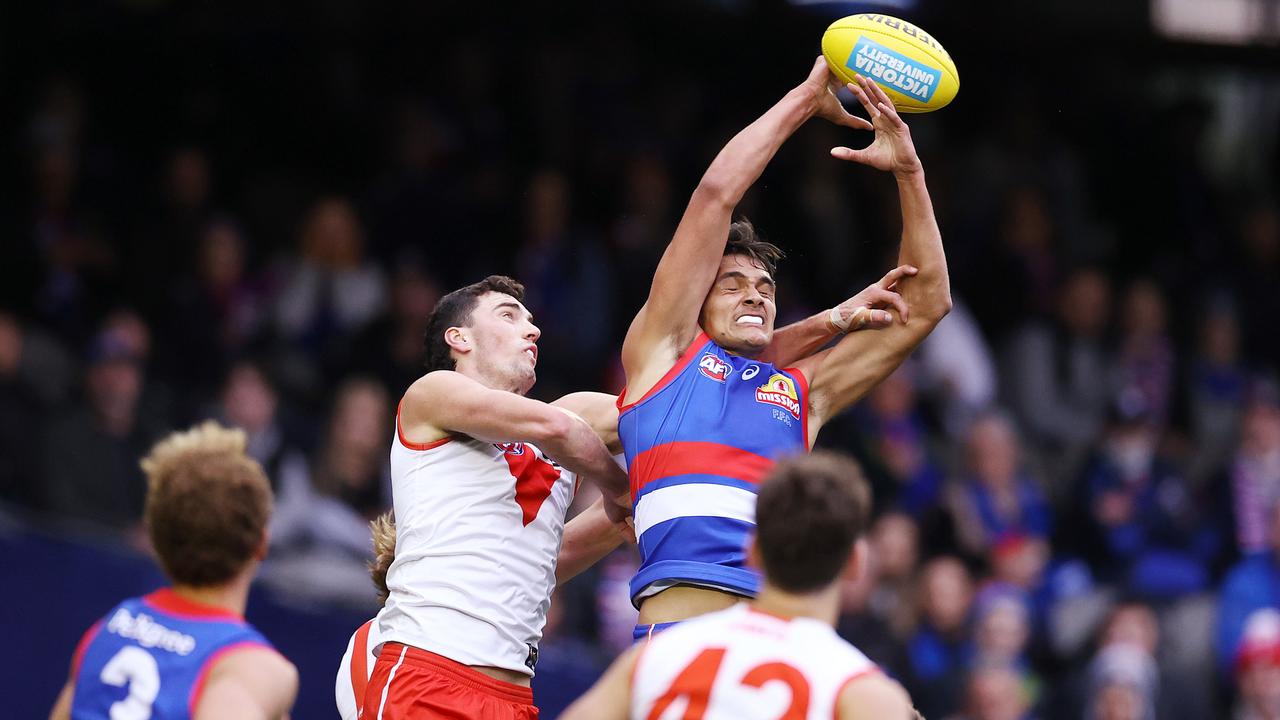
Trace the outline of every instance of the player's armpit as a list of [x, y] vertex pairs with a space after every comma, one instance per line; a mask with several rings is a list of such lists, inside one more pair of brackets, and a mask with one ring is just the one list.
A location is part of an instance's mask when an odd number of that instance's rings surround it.
[[838, 697], [837, 720], [888, 720], [894, 718], [900, 718], [904, 720], [914, 720], [919, 717], [914, 709], [909, 696], [899, 683], [879, 673], [875, 673], [849, 681]]
[[286, 718], [295, 701], [298, 688], [298, 677], [296, 668], [275, 650], [265, 647], [247, 647], [228, 654], [218, 660], [210, 670], [194, 714], [194, 720], [212, 720], [230, 717], [257, 720], [278, 720]]
[[644, 645], [640, 644], [629, 649], [613, 663], [602, 678], [586, 693], [571, 705], [560, 717], [564, 720], [626, 720], [629, 713], [631, 682], [638, 657]]

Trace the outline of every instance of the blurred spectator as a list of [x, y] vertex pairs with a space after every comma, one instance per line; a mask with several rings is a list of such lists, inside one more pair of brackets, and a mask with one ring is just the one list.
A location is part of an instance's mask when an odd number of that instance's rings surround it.
[[945, 428], [951, 434], [962, 435], [974, 417], [991, 405], [996, 398], [997, 388], [995, 361], [991, 350], [977, 325], [974, 317], [962, 299], [953, 297], [953, 309], [924, 341], [917, 352], [921, 389], [938, 403]]
[[1280, 610], [1280, 503], [1274, 503], [1270, 509], [1270, 546], [1268, 551], [1251, 554], [1229, 571], [1222, 584], [1217, 625], [1217, 656], [1220, 670], [1225, 673], [1230, 667], [1235, 653], [1241, 642], [1248, 618], [1259, 610], [1268, 609]]
[[142, 516], [145, 480], [136, 461], [167, 429], [165, 418], [158, 410], [141, 408], [145, 378], [143, 365], [145, 350], [138, 328], [128, 321], [102, 330], [94, 339], [88, 353], [85, 381], [85, 405], [77, 406], [51, 423], [44, 436], [42, 463], [46, 473], [47, 506], [62, 516], [93, 522], [123, 530], [137, 528]]
[[1277, 720], [1280, 716], [1280, 612], [1271, 608], [1254, 612], [1248, 619], [1240, 645], [1235, 654], [1235, 677], [1238, 689], [1235, 709], [1233, 715], [1233, 720]]
[[905, 640], [915, 624], [914, 578], [919, 558], [919, 529], [911, 517], [901, 513], [887, 513], [876, 520], [870, 533], [871, 581], [867, 603], [869, 612], [877, 621], [887, 625], [898, 639]]
[[1191, 427], [1196, 447], [1188, 475], [1194, 484], [1216, 473], [1227, 464], [1239, 432], [1247, 375], [1240, 349], [1240, 334], [1239, 321], [1234, 306], [1226, 298], [1218, 297], [1209, 301], [1199, 322], [1195, 354], [1191, 361], [1186, 393]]
[[973, 651], [968, 632], [970, 611], [973, 598], [972, 581], [967, 568], [958, 558], [944, 556], [932, 560], [924, 566], [919, 579], [920, 625], [908, 642], [909, 670], [906, 678], [909, 690], [921, 713], [928, 717], [941, 716], [960, 705], [964, 693], [965, 673]]
[[1102, 429], [1111, 392], [1109, 382], [1113, 358], [1103, 338], [1110, 313], [1110, 282], [1100, 270], [1086, 267], [1075, 271], [1066, 280], [1058, 294], [1056, 321], [1031, 324], [1022, 329], [1013, 340], [1005, 364], [1006, 393], [1017, 416], [1057, 482], [1069, 479]]
[[196, 256], [202, 252], [202, 236], [208, 234], [208, 224], [212, 214], [212, 175], [207, 150], [196, 146], [187, 145], [173, 149], [168, 156], [160, 178], [160, 204], [149, 213], [151, 226], [134, 234], [129, 245], [130, 258], [146, 258], [148, 262], [130, 262], [124, 268], [139, 299], [150, 313], [158, 316], [167, 313], [173, 288], [167, 282], [156, 282], [153, 268], [163, 268], [168, 272], [178, 273], [183, 280], [187, 271], [201, 261]]
[[224, 424], [244, 430], [247, 436], [247, 454], [262, 465], [276, 492], [280, 492], [280, 472], [286, 464], [305, 463], [305, 455], [282, 418], [279, 396], [265, 369], [254, 362], [242, 361], [233, 365], [225, 380], [218, 403], [211, 413]]
[[1011, 420], [1003, 414], [994, 412], [983, 416], [973, 423], [965, 443], [965, 458], [969, 474], [967, 479], [953, 487], [950, 500], [961, 547], [978, 557], [984, 557], [1002, 540], [1015, 537], [1046, 540], [1050, 532], [1051, 511], [1038, 484], [1021, 469], [1021, 453], [1015, 428]]
[[1117, 407], [1100, 447], [1087, 470], [1085, 487], [1095, 534], [1087, 536], [1092, 543], [1091, 562], [1104, 581], [1118, 583], [1147, 598], [1174, 598], [1207, 589], [1213, 566], [1225, 544], [1221, 528], [1217, 526], [1212, 496], [1199, 497], [1193, 492], [1181, 471], [1158, 452], [1159, 430], [1142, 407]]
[[1268, 514], [1269, 509], [1280, 503], [1280, 390], [1272, 382], [1260, 381], [1254, 384], [1247, 402], [1238, 449], [1229, 469], [1238, 546], [1243, 554], [1265, 553], [1269, 547], [1268, 540], [1274, 531], [1275, 522]]
[[301, 224], [299, 235], [299, 256], [288, 265], [275, 308], [275, 324], [283, 338], [303, 349], [315, 352], [331, 351], [375, 318], [385, 307], [387, 290], [384, 272], [365, 256], [364, 235], [354, 208], [346, 198], [330, 196], [320, 199], [308, 210]]
[[971, 280], [972, 291], [965, 293], [973, 298], [975, 316], [988, 336], [1000, 342], [1010, 329], [1015, 329], [1024, 323], [1051, 315], [1054, 308], [1054, 289], [1060, 279], [1056, 249], [1055, 226], [1043, 192], [1032, 184], [1014, 186], [1006, 193], [997, 228], [997, 245], [977, 262]]
[[1117, 364], [1118, 374], [1117, 383], [1118, 403], [1138, 405], [1145, 408], [1151, 422], [1162, 428], [1167, 421], [1174, 378], [1174, 353], [1167, 326], [1167, 303], [1161, 288], [1149, 279], [1141, 278], [1131, 282], [1126, 291], [1121, 308], [1121, 333], [1118, 350]]
[[532, 681], [540, 716], [556, 718], [575, 700], [587, 691], [601, 675], [608, 664], [595, 645], [569, 632], [565, 626], [565, 604], [558, 588], [552, 599], [538, 650], [537, 671]]
[[199, 236], [193, 276], [184, 274], [173, 286], [167, 311], [166, 336], [172, 364], [169, 373], [198, 389], [210, 389], [226, 375], [231, 358], [245, 351], [266, 320], [265, 291], [248, 272], [248, 245], [241, 228], [230, 218], [222, 217], [209, 222]]
[[1034, 716], [1030, 714], [1033, 704], [1026, 689], [1021, 672], [1011, 667], [998, 664], [979, 664], [967, 678], [965, 693], [966, 712], [959, 716], [959, 720], [1033, 720]]
[[926, 429], [917, 404], [914, 380], [916, 367], [905, 364], [874, 388], [866, 400], [858, 406], [859, 439], [868, 444], [871, 455], [868, 459], [873, 479], [887, 478], [888, 482], [875, 482], [877, 496], [889, 498], [888, 505], [904, 512], [918, 520], [929, 510], [936, 506], [942, 487], [942, 471], [931, 456]]
[[[996, 582], [985, 585], [978, 593], [974, 602], [974, 662], [1012, 667], [1023, 673], [1026, 684], [1033, 687], [1036, 683], [1028, 676], [1030, 665], [1027, 653], [1032, 631], [1030, 609], [1027, 596], [1019, 588], [1003, 583]], [[1037, 693], [1031, 692], [1033, 700]]]
[[[564, 174], [555, 170], [542, 170], [532, 177], [527, 186], [524, 240], [517, 254], [517, 265], [527, 293], [527, 304], [543, 333], [539, 369], [546, 371], [538, 392], [545, 397], [554, 397], [579, 388], [583, 381], [594, 383], [590, 373], [599, 368], [610, 343], [612, 313], [610, 288], [614, 274], [609, 259], [596, 237], [574, 224], [570, 182]], [[562, 384], [566, 379], [575, 384]]]
[[1103, 647], [1089, 665], [1089, 690], [1085, 716], [1087, 720], [1154, 720], [1159, 687], [1156, 665], [1150, 654], [1138, 646], [1125, 643], [1115, 643]]
[[411, 255], [397, 263], [392, 279], [390, 312], [367, 327], [351, 344], [347, 372], [371, 376], [379, 380], [391, 396], [399, 398], [414, 381], [423, 374], [424, 351], [423, 346], [427, 318], [441, 296], [441, 288], [419, 263]]
[[282, 460], [275, 514], [271, 526], [272, 555], [264, 567], [263, 578], [278, 591], [301, 601], [339, 603], [363, 608], [371, 602], [366, 583], [355, 580], [368, 575], [364, 564], [372, 555], [367, 522], [386, 509], [389, 486], [386, 449], [393, 417], [385, 390], [373, 380], [358, 378], [346, 381], [337, 389], [325, 439], [310, 464], [287, 457]]

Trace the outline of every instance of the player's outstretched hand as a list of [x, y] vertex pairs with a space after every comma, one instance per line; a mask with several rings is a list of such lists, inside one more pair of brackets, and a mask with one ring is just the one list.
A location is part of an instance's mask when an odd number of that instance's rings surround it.
[[896, 310], [899, 317], [904, 324], [908, 321], [909, 308], [906, 302], [896, 290], [897, 283], [902, 278], [916, 275], [919, 269], [909, 265], [902, 265], [893, 269], [878, 281], [834, 308], [832, 315], [832, 323], [839, 331], [850, 332], [865, 329], [878, 329], [887, 327], [893, 324], [895, 318], [888, 308]]
[[850, 114], [836, 96], [835, 91], [839, 86], [839, 82], [831, 73], [824, 57], [818, 56], [806, 81], [801, 85], [801, 89], [806, 93], [813, 104], [812, 114], [835, 124], [861, 130], [874, 130], [873, 125], [863, 118]]
[[909, 128], [899, 115], [890, 99], [880, 86], [863, 76], [857, 75], [857, 83], [849, 83], [847, 87], [858, 99], [870, 116], [875, 135], [871, 144], [864, 149], [853, 149], [846, 147], [834, 147], [830, 154], [839, 159], [861, 163], [882, 170], [891, 172], [900, 177], [908, 176], [921, 171], [922, 167], [911, 138]]

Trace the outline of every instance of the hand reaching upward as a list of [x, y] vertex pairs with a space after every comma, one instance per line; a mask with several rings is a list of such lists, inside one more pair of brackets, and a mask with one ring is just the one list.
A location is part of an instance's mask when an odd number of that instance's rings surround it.
[[838, 81], [831, 73], [824, 57], [818, 56], [807, 79], [800, 87], [809, 94], [810, 100], [813, 104], [811, 114], [824, 119], [834, 124], [861, 130], [873, 130], [873, 125], [863, 118], [850, 114], [836, 96], [835, 91], [839, 86]]
[[894, 173], [897, 177], [905, 177], [922, 171], [922, 167], [911, 138], [909, 128], [899, 115], [884, 90], [871, 80], [859, 75], [856, 83], [849, 83], [847, 87], [859, 100], [870, 116], [875, 135], [871, 145], [861, 149], [838, 147], [831, 149], [832, 156], [844, 160], [856, 162]]

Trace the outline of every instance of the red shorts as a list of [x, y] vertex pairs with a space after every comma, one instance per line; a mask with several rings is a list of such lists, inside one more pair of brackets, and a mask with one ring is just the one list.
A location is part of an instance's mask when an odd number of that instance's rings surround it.
[[539, 711], [533, 704], [532, 689], [490, 677], [467, 666], [434, 653], [397, 643], [388, 642], [384, 644], [365, 691], [362, 720], [390, 720], [426, 718], [456, 720], [536, 720]]

